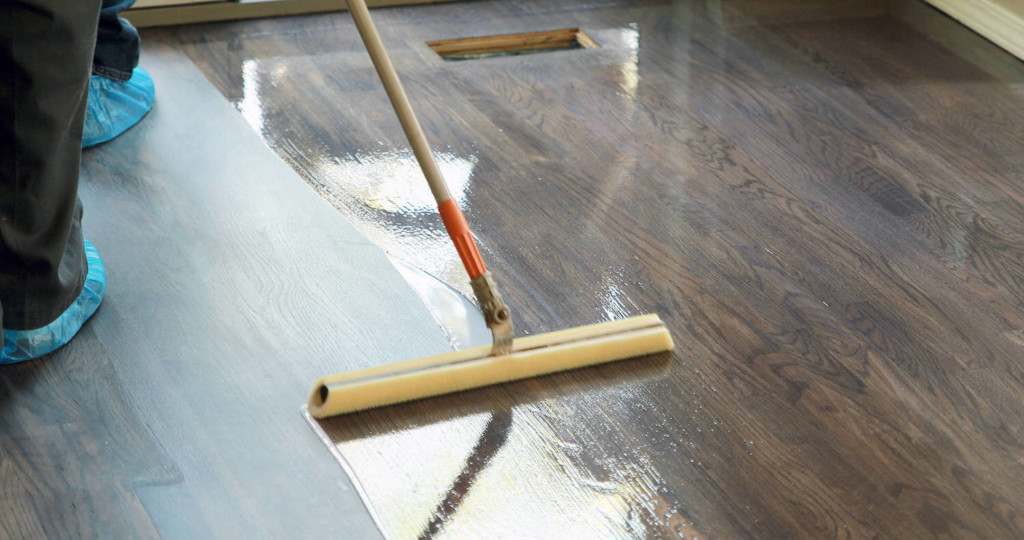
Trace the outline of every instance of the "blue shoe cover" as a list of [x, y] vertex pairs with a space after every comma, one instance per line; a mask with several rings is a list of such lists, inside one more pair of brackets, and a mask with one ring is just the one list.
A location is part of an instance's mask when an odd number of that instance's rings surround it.
[[102, 301], [106, 286], [106, 276], [103, 263], [93, 245], [85, 240], [85, 251], [88, 267], [88, 273], [81, 294], [57, 319], [46, 326], [35, 330], [2, 330], [3, 348], [0, 352], [0, 364], [11, 364], [33, 359], [49, 353], [68, 343], [78, 332], [86, 320], [94, 314]]
[[83, 135], [82, 148], [87, 148], [110, 140], [118, 136], [139, 122], [153, 106], [155, 92], [153, 80], [143, 68], [136, 67], [129, 81], [117, 81], [98, 75], [91, 75]]

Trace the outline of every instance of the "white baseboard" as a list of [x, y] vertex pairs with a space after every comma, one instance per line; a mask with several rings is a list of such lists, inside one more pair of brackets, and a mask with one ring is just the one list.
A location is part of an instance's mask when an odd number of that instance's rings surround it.
[[1024, 61], [1024, 0], [925, 0], [929, 3]]

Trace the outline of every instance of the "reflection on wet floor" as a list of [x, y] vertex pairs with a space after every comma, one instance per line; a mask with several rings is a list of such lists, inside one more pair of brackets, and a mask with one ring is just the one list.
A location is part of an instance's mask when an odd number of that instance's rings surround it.
[[[670, 531], [682, 539], [701, 536], [670, 494], [656, 469], [656, 460], [626, 435], [613, 432], [608, 425], [594, 428], [594, 422], [607, 422], [610, 411], [602, 411], [604, 404], [633, 402], [633, 406], [648, 407], [638, 385], [595, 390], [565, 399], [573, 403], [571, 408], [552, 408], [550, 402], [525, 403], [512, 407], [480, 407], [461, 415], [420, 415], [400, 429], [354, 428], [351, 420], [340, 418], [313, 425], [323, 430], [353, 471], [375, 471], [358, 477], [363, 489], [380, 517], [384, 529], [395, 538], [651, 538]], [[574, 410], [592, 411], [579, 421], [580, 430], [562, 431], [559, 413]], [[690, 446], [680, 443], [679, 453]]]
[[601, 298], [601, 306], [608, 321], [627, 318], [642, 313], [642, 311], [625, 291], [632, 283], [626, 276], [624, 269], [606, 271], [601, 280], [601, 290], [604, 291]]
[[394, 257], [389, 257], [392, 263], [407, 282], [424, 302], [445, 333], [446, 337], [454, 349], [462, 349], [489, 344], [492, 339], [491, 333], [484, 320], [479, 308], [462, 293], [429, 274]]
[[[339, 209], [360, 232], [394, 258], [402, 260], [406, 265], [434, 277], [464, 294], [468, 298], [473, 295], [464, 269], [438, 215], [436, 203], [411, 150], [356, 153], [339, 158], [322, 156], [311, 168], [318, 182], [317, 188], [321, 195]], [[464, 207], [476, 161], [473, 156], [460, 156], [450, 153], [435, 153], [435, 158], [454, 200]], [[447, 309], [443, 306], [436, 306], [443, 311]]]
[[[371, 153], [359, 153], [339, 159], [324, 160], [316, 166], [324, 180], [333, 185], [342, 186], [370, 209], [377, 210], [391, 214], [408, 215], [437, 212], [437, 205], [412, 151], [386, 151]], [[451, 195], [460, 205], [464, 205], [470, 181], [477, 159], [472, 156], [463, 157], [450, 153], [437, 153], [435, 157]]]
[[[424, 299], [455, 347], [461, 347], [468, 343], [477, 343], [465, 332], [474, 326], [470, 321], [460, 324], [452, 319], [459, 313], [466, 298], [473, 297], [465, 271], [441, 223], [436, 204], [412, 150], [375, 150], [367, 149], [337, 157], [328, 152], [321, 155], [304, 171], [306, 179], [317, 192], [334, 206], [365, 236], [388, 253], [393, 261], [402, 260], [404, 265], [400, 270]], [[235, 107], [267, 144], [279, 152], [286, 150], [289, 141], [276, 141], [275, 126], [266, 123], [268, 105], [263, 101], [275, 97], [272, 92], [279, 77], [286, 76], [288, 63], [279, 59], [244, 59], [241, 68], [241, 95], [234, 100]], [[471, 155], [462, 156], [449, 152], [435, 152], [435, 159], [453, 198], [468, 214], [467, 199], [477, 158]], [[421, 274], [432, 277], [463, 294], [465, 298], [452, 298], [454, 305], [428, 303], [450, 299], [447, 294], [423, 293], [432, 287]]]

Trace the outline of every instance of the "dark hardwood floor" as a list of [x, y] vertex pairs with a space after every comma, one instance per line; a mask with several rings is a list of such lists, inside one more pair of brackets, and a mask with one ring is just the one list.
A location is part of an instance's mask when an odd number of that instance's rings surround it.
[[[1024, 538], [1024, 192], [1024, 63], [922, 4], [908, 1], [592, 1], [488, 0], [373, 11], [381, 34], [522, 332], [536, 333], [644, 313], [659, 313], [674, 334], [676, 352], [334, 418], [314, 424], [361, 487], [387, 535], [394, 538]], [[334, 223], [299, 194], [294, 202], [275, 191], [233, 200], [242, 179], [210, 192], [227, 202], [180, 215], [194, 199], [177, 194], [170, 174], [156, 193], [179, 209], [144, 217], [157, 198], [123, 171], [111, 187], [96, 179], [125, 165], [108, 152], [92, 164], [86, 211], [113, 198], [126, 213], [97, 220], [127, 283], [158, 285], [159, 300], [233, 338], [215, 347], [180, 349], [188, 330], [172, 319], [159, 356], [178, 359], [168, 367], [129, 367], [157, 336], [135, 320], [154, 308], [124, 300], [106, 306], [59, 362], [0, 370], [5, 411], [0, 417], [0, 535], [225, 536], [254, 515], [245, 532], [282, 533], [308, 517], [306, 532], [321, 531], [333, 513], [354, 537], [371, 522], [326, 449], [317, 447], [296, 408], [317, 374], [424, 354], [443, 341], [422, 308], [398, 321], [353, 299], [379, 293], [361, 281], [343, 281], [301, 301], [291, 299], [289, 279], [240, 278], [226, 289], [251, 295], [216, 294], [220, 312], [193, 294], [173, 304], [175, 288], [150, 272], [135, 276], [123, 225], [139, 218], [148, 232], [195, 215], [222, 225], [221, 212], [241, 213], [226, 240], [185, 229], [209, 254], [234, 241], [259, 242], [244, 231], [274, 208], [267, 259], [290, 261], [304, 291], [318, 291], [331, 273], [289, 239], [348, 269], [380, 255], [362, 240], [350, 253], [332, 249]], [[391, 256], [467, 293], [469, 287], [348, 14], [336, 14], [143, 31], [159, 62], [179, 47], [272, 149], [361, 233]], [[601, 48], [446, 62], [424, 45], [429, 40], [580, 26]], [[283, 319], [303, 353], [279, 367], [264, 348]], [[149, 397], [153, 382], [196, 384], [180, 413], [164, 413], [177, 394], [167, 389]], [[135, 143], [144, 164], [169, 144], [165, 136]], [[68, 491], [94, 506], [69, 510], [52, 501]], [[216, 267], [247, 275], [244, 249]], [[339, 322], [307, 325], [332, 307], [347, 306]], [[233, 400], [267, 392], [264, 405], [247, 412]], [[220, 500], [252, 489], [256, 500], [237, 508]], [[238, 376], [246, 384], [218, 397], [211, 391]], [[167, 86], [157, 99], [176, 100], [190, 85]], [[241, 443], [211, 442], [221, 431], [244, 435]], [[303, 456], [286, 471], [269, 466], [291, 454]], [[293, 486], [320, 476], [322, 483], [302, 496]], [[254, 356], [237, 371], [216, 359]], [[256, 301], [266, 289], [287, 311]], [[219, 406], [235, 416], [206, 427]], [[193, 257], [185, 271], [198, 271], [206, 260]], [[210, 372], [187, 365], [211, 361]]]
[[[380, 538], [377, 526], [354, 488], [300, 414], [312, 381], [327, 370], [352, 369], [445, 351], [448, 344], [435, 322], [378, 247], [367, 241], [270, 151], [183, 53], [149, 42], [142, 51], [159, 92], [155, 108], [131, 132], [83, 154], [80, 194], [85, 207], [84, 228], [106, 262], [109, 286], [102, 306], [69, 346], [37, 361], [0, 367], [0, 538], [334, 538], [339, 530], [356, 538]], [[402, 340], [379, 331], [392, 323], [407, 330]]]
[[[473, 167], [455, 175], [477, 235], [514, 308], [519, 328], [536, 332], [654, 311], [667, 320], [679, 348], [672, 357], [612, 365], [335, 419], [321, 424], [361, 482], [389, 531], [399, 537], [478, 537], [505, 530], [510, 537], [935, 537], [1015, 538], [1022, 535], [1024, 359], [1024, 64], [920, 4], [843, 3], [781, 2], [558, 2], [470, 2], [375, 12], [379, 26], [437, 152]], [[460, 288], [460, 275], [427, 205], [415, 212], [369, 204], [361, 174], [382, 182], [418, 182], [418, 173], [406, 164], [374, 177], [389, 160], [408, 160], [404, 141], [346, 14], [332, 16], [189, 28], [159, 34], [178, 42], [218, 88], [244, 112], [257, 94], [264, 140], [360, 228], [397, 258], [411, 260]], [[427, 40], [581, 26], [602, 48], [444, 63], [423, 45]]]

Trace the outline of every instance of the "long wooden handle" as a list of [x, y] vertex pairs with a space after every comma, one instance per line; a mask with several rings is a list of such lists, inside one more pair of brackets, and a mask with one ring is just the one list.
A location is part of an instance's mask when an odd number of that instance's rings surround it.
[[439, 205], [452, 198], [441, 174], [417, 119], [414, 114], [397, 74], [387, 54], [364, 0], [346, 0], [360, 35], [375, 67], [423, 172]]
[[514, 333], [511, 315], [496, 287], [493, 277], [487, 270], [465, 218], [457, 203], [452, 199], [423, 133], [370, 16], [364, 0], [346, 0], [365, 46], [369, 54], [436, 200], [445, 227], [453, 242], [467, 272], [487, 325], [492, 331], [494, 339], [492, 355], [504, 355], [511, 351]]
[[395, 70], [388, 56], [367, 8], [364, 0], [348, 0], [348, 5], [361, 37], [398, 117], [437, 203], [445, 227], [452, 239], [470, 278], [477, 278], [486, 273], [486, 269], [463, 213], [451, 196], [413, 111]]

